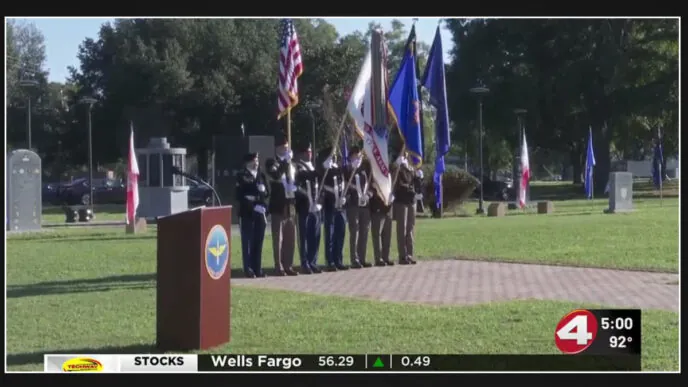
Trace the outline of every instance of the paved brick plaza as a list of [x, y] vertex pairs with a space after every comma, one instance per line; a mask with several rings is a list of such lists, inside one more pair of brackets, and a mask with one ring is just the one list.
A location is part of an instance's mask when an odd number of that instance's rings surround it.
[[343, 272], [293, 277], [270, 277], [263, 279], [232, 279], [234, 285], [269, 288], [319, 294], [335, 295], [396, 302], [409, 302], [448, 305], [465, 305], [508, 300], [529, 299], [556, 300], [598, 304], [605, 306], [678, 311], [679, 303], [678, 274], [673, 274], [525, 264], [451, 260], [421, 261], [417, 265], [362, 269]]

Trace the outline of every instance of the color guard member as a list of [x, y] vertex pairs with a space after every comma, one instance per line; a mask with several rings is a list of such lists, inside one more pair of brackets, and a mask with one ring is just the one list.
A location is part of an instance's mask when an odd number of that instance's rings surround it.
[[262, 267], [262, 251], [266, 225], [267, 202], [269, 195], [266, 176], [259, 171], [259, 160], [258, 153], [249, 153], [244, 156], [245, 167], [237, 174], [236, 193], [239, 203], [239, 216], [241, 240], [243, 269], [245, 276], [249, 278], [265, 277]]
[[295, 247], [296, 230], [295, 221], [295, 194], [297, 190], [295, 183], [295, 168], [291, 161], [293, 156], [286, 138], [278, 140], [276, 147], [276, 159], [269, 159], [266, 163], [267, 174], [270, 179], [270, 189], [269, 212], [271, 216], [271, 228], [275, 269], [276, 275], [281, 276], [287, 275], [294, 276], [299, 274], [292, 269]]
[[346, 270], [349, 268], [343, 264], [343, 248], [345, 236], [346, 218], [343, 207], [346, 203], [346, 199], [344, 193], [344, 176], [342, 170], [337, 164], [335, 155], [330, 155], [331, 149], [326, 149], [320, 152], [321, 165], [323, 169], [322, 173], [325, 177], [322, 191], [323, 195], [323, 212], [325, 252], [328, 271]]
[[369, 206], [371, 219], [371, 227], [375, 266], [392, 266], [395, 264], [389, 259], [391, 243], [392, 217], [392, 204], [386, 204], [380, 195], [377, 187], [374, 183], [370, 192], [372, 193]]
[[345, 178], [349, 185], [346, 194], [346, 206], [347, 221], [349, 228], [350, 262], [350, 267], [354, 269], [365, 267], [371, 267], [372, 263], [366, 262], [367, 243], [370, 226], [370, 217], [369, 200], [371, 195], [369, 173], [364, 166], [360, 148], [354, 146], [349, 151], [349, 163], [347, 168], [345, 168]]
[[301, 264], [301, 271], [303, 274], [322, 273], [321, 269], [317, 266], [318, 254], [321, 238], [321, 211], [322, 207], [317, 198], [319, 182], [319, 176], [312, 162], [312, 149], [310, 144], [298, 151], [296, 166], [297, 167], [296, 182], [298, 189], [296, 197], [296, 209], [298, 216], [298, 232], [299, 248]]
[[407, 151], [398, 156], [392, 168], [393, 176], [398, 173], [393, 189], [394, 202], [393, 203], [393, 216], [396, 223], [396, 228], [398, 251], [398, 263], [404, 265], [417, 263], [413, 258], [414, 238], [414, 233], [416, 209], [416, 192], [414, 184], [415, 170], [408, 164], [407, 155]]

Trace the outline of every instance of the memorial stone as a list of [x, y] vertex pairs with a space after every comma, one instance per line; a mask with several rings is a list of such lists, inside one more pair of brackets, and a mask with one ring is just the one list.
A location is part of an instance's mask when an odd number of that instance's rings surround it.
[[609, 207], [605, 212], [609, 213], [626, 212], [633, 210], [632, 202], [633, 190], [633, 180], [632, 173], [628, 172], [610, 172], [609, 195]]
[[24, 231], [37, 230], [41, 228], [42, 207], [41, 158], [33, 151], [20, 148], [9, 153], [7, 157], [7, 164], [6, 231]]

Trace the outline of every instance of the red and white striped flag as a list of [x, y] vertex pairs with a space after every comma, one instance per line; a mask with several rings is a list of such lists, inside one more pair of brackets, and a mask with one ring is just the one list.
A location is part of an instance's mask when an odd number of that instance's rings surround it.
[[131, 125], [131, 132], [129, 142], [129, 149], [128, 162], [127, 179], [126, 212], [126, 220], [127, 224], [134, 224], [135, 222], [136, 213], [139, 203], [138, 183], [139, 169], [135, 152], [133, 122]]
[[523, 135], [523, 140], [521, 152], [521, 180], [519, 186], [519, 204], [520, 208], [524, 208], [526, 205], [527, 196], [526, 198], [527, 188], [530, 178], [529, 159], [525, 131]]
[[293, 21], [285, 18], [282, 22], [282, 32], [280, 54], [278, 97], [278, 120], [300, 102], [299, 101], [297, 79], [303, 74], [303, 66], [299, 43]]

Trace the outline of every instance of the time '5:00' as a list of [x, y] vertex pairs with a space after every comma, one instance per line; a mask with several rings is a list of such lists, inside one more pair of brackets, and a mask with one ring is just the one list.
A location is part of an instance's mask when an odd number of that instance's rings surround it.
[[624, 318], [620, 317], [614, 319], [607, 317], [602, 317], [601, 320], [601, 328], [604, 330], [612, 329], [613, 330], [631, 330], [634, 324], [633, 319], [629, 317]]

